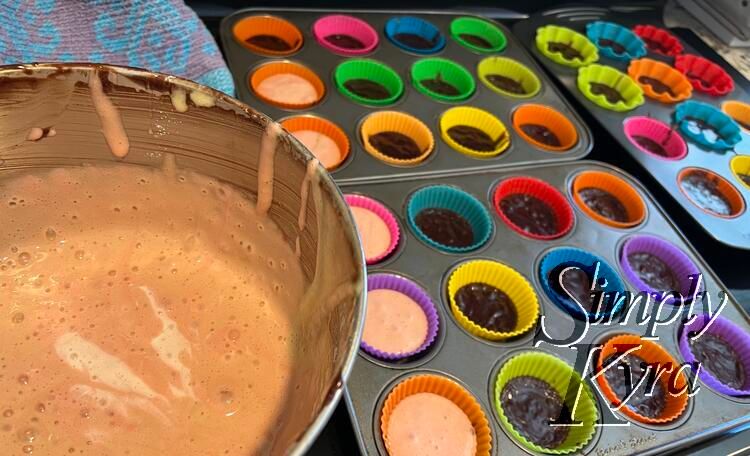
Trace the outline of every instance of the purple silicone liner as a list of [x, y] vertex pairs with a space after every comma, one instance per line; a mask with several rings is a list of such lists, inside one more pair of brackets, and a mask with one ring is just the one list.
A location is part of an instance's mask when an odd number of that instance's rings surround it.
[[368, 275], [367, 282], [367, 288], [368, 292], [380, 289], [388, 289], [402, 293], [412, 299], [422, 308], [428, 321], [428, 330], [427, 335], [423, 343], [415, 350], [403, 353], [391, 353], [382, 351], [362, 341], [360, 345], [363, 350], [369, 354], [379, 359], [392, 361], [404, 359], [413, 356], [426, 350], [436, 339], [439, 327], [439, 319], [435, 305], [429, 295], [420, 286], [408, 279], [394, 274], [380, 273]]
[[[366, 22], [360, 19], [346, 15], [329, 15], [321, 18], [316, 21], [313, 26], [313, 34], [320, 45], [325, 48], [333, 52], [344, 55], [353, 56], [359, 56], [367, 54], [373, 51], [377, 46], [379, 42], [379, 37], [377, 32]], [[335, 34], [347, 35], [359, 40], [365, 47], [361, 49], [350, 49], [337, 46], [327, 41], [325, 37]]]
[[[735, 349], [744, 367], [746, 373], [750, 372], [750, 335], [726, 318], [718, 316], [709, 327], [705, 334], [712, 334], [720, 337]], [[679, 345], [680, 351], [685, 360], [690, 363], [698, 361], [691, 349], [688, 340], [688, 333], [702, 330], [710, 318], [705, 314], [699, 314], [690, 324], [683, 326], [679, 339]], [[702, 367], [699, 376], [700, 380], [710, 388], [721, 394], [732, 396], [745, 396], [750, 395], [750, 376], [747, 377], [743, 389], [739, 390], [723, 384], [706, 369]]]

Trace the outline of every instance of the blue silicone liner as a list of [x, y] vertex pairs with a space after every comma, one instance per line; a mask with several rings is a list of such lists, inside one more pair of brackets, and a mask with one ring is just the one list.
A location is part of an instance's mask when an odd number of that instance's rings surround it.
[[[409, 52], [420, 54], [432, 54], [437, 52], [444, 48], [446, 43], [445, 37], [435, 25], [425, 20], [411, 16], [400, 16], [389, 19], [385, 27], [385, 33], [387, 38], [395, 45], [400, 48]], [[394, 38], [395, 34], [406, 33], [419, 35], [429, 41], [431, 41], [437, 37], [435, 44], [432, 48], [426, 49], [413, 48], [401, 42]]]
[[[622, 61], [626, 61], [643, 57], [647, 54], [646, 46], [642, 39], [629, 29], [612, 22], [598, 21], [587, 24], [586, 29], [586, 35], [596, 46], [602, 56], [615, 60]], [[621, 54], [616, 54], [610, 46], [600, 46], [599, 40], [603, 38], [616, 42], [625, 48], [625, 52]]]
[[[716, 150], [732, 149], [737, 144], [741, 141], [742, 138], [740, 126], [730, 117], [718, 109], [706, 103], [692, 100], [688, 100], [677, 105], [674, 114], [674, 121], [679, 127], [681, 133], [691, 140], [709, 149]], [[685, 120], [687, 117], [698, 119], [711, 126], [719, 133], [720, 137], [717, 141], [712, 141], [706, 137], [703, 130], [696, 132], [691, 130]]]
[[[406, 207], [408, 225], [417, 238], [434, 248], [444, 252], [453, 253], [461, 253], [474, 250], [485, 244], [491, 236], [493, 228], [492, 222], [489, 212], [479, 200], [470, 194], [456, 188], [445, 185], [434, 185], [419, 189], [410, 196]], [[423, 233], [416, 223], [415, 218], [423, 209], [438, 208], [452, 210], [466, 219], [472, 227], [475, 242], [471, 245], [466, 247], [458, 247], [443, 245], [431, 239]]]

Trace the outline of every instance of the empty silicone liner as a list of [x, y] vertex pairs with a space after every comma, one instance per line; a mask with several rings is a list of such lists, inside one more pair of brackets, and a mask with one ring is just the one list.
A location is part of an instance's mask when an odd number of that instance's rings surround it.
[[[500, 341], [525, 334], [535, 326], [539, 315], [539, 305], [537, 296], [529, 282], [518, 272], [510, 267], [498, 262], [486, 260], [472, 260], [463, 263], [451, 273], [447, 285], [447, 292], [449, 297], [451, 312], [458, 323], [468, 332], [478, 337], [489, 340]], [[510, 299], [516, 311], [517, 320], [515, 328], [507, 332], [500, 332], [488, 329], [469, 319], [459, 307], [456, 298], [456, 294], [463, 286], [478, 283], [489, 285], [505, 293]]]
[[[583, 171], [574, 178], [572, 188], [573, 198], [578, 207], [588, 216], [600, 223], [617, 228], [631, 228], [642, 223], [646, 215], [646, 207], [643, 199], [638, 191], [626, 180], [611, 173], [599, 171]], [[614, 197], [621, 203], [627, 214], [627, 220], [620, 221], [604, 216], [587, 205], [581, 194], [583, 190], [591, 188], [598, 189], [605, 191]]]
[[574, 147], [578, 141], [577, 131], [573, 123], [563, 114], [549, 106], [537, 104], [525, 104], [516, 109], [512, 117], [513, 126], [517, 133], [525, 140], [535, 146], [544, 150], [558, 152], [566, 151]]
[[[425, 160], [434, 151], [434, 138], [430, 130], [425, 124], [415, 117], [398, 111], [381, 111], [368, 115], [360, 127], [360, 133], [363, 144], [367, 152], [382, 161], [397, 166], [414, 166]], [[375, 147], [370, 140], [373, 135], [388, 132], [399, 133], [413, 140], [421, 152], [420, 156], [406, 159], [388, 155]]]
[[[473, 426], [476, 439], [476, 456], [489, 456], [492, 448], [492, 436], [488, 420], [479, 403], [470, 392], [456, 382], [444, 376], [433, 374], [412, 375], [398, 384], [388, 393], [380, 414], [380, 428], [386, 449], [390, 455], [394, 454], [391, 441], [391, 430], [389, 426], [391, 418], [397, 406], [405, 399], [421, 393], [429, 393], [438, 395], [451, 401], [464, 412]], [[419, 435], [420, 441], [430, 437]]]
[[386, 23], [385, 32], [388, 39], [398, 47], [407, 51], [420, 54], [430, 54], [438, 52], [444, 47], [446, 42], [445, 38], [437, 27], [433, 24], [425, 20], [411, 16], [402, 16], [392, 18]]
[[337, 125], [331, 121], [323, 118], [311, 115], [303, 115], [288, 118], [280, 122], [281, 126], [294, 135], [299, 132], [312, 132], [321, 134], [329, 138], [333, 141], [338, 149], [338, 157], [326, 150], [317, 151], [314, 144], [308, 144], [300, 139], [310, 150], [328, 171], [334, 170], [346, 160], [350, 152], [350, 142], [345, 132]]
[[[489, 239], [492, 233], [492, 223], [489, 213], [479, 200], [468, 193], [451, 186], [443, 185], [433, 185], [419, 189], [410, 196], [407, 205], [407, 220], [410, 228], [418, 239], [438, 250], [451, 253], [460, 253], [474, 250], [485, 244]], [[470, 245], [461, 247], [446, 245], [432, 239], [417, 225], [416, 218], [422, 211], [428, 209], [445, 209], [455, 213], [467, 221], [471, 227], [474, 242]]]
[[366, 21], [347, 15], [328, 15], [317, 20], [313, 26], [313, 34], [320, 45], [327, 49], [339, 54], [350, 56], [358, 56], [370, 53], [377, 47], [379, 40], [378, 33]]
[[634, 33], [642, 39], [650, 51], [667, 56], [677, 56], [683, 52], [683, 46], [676, 37], [664, 29], [649, 25], [636, 25], [633, 29]]
[[[379, 202], [373, 199], [361, 195], [347, 194], [345, 199], [350, 208], [357, 208], [368, 211], [382, 221], [388, 232], [389, 238], [387, 243], [382, 243], [382, 248], [373, 249], [370, 255], [368, 254], [370, 238], [380, 234], [371, 232], [371, 228], [357, 226], [365, 254], [366, 264], [371, 265], [376, 264], [390, 256], [398, 245], [401, 235], [399, 226], [395, 216], [389, 209]], [[355, 222], [358, 218], [355, 214]]]
[[[507, 129], [503, 123], [496, 117], [488, 112], [477, 108], [464, 106], [449, 109], [442, 114], [439, 121], [439, 126], [442, 138], [450, 147], [459, 152], [475, 158], [487, 158], [497, 156], [508, 148], [510, 144], [510, 137]], [[494, 141], [495, 146], [493, 150], [483, 151], [473, 149], [458, 142], [448, 134], [448, 130], [454, 127], [459, 127], [466, 126], [475, 128], [485, 133]]]
[[[494, 405], [501, 424], [508, 433], [527, 450], [533, 452], [558, 455], [579, 452], [591, 441], [595, 432], [595, 426], [599, 419], [596, 401], [590, 387], [582, 379], [579, 373], [561, 359], [547, 353], [527, 351], [514, 356], [504, 363], [494, 382]], [[523, 430], [514, 428], [503, 406], [503, 390], [510, 381], [519, 377], [531, 377], [546, 382], [559, 396], [569, 411], [574, 411], [571, 420], [581, 424], [569, 426], [565, 440], [555, 448], [549, 448], [533, 443], [523, 434]]]
[[271, 16], [249, 16], [237, 22], [233, 28], [233, 33], [236, 40], [246, 48], [258, 54], [269, 56], [285, 56], [293, 54], [300, 49], [303, 43], [303, 37], [299, 29], [292, 23], [282, 18]]
[[726, 95], [734, 89], [734, 82], [730, 75], [720, 66], [703, 57], [687, 54], [683, 54], [676, 57], [674, 65], [677, 70], [685, 74], [695, 89], [699, 91], [715, 97]]
[[597, 47], [585, 36], [569, 28], [550, 25], [537, 28], [535, 41], [537, 49], [547, 58], [559, 64], [575, 68], [585, 66], [597, 61], [599, 57]]
[[688, 150], [687, 145], [682, 137], [673, 129], [668, 125], [658, 120], [648, 117], [637, 116], [626, 119], [624, 123], [624, 132], [631, 143], [642, 152], [660, 159], [671, 160], [682, 160], [687, 154]]
[[[418, 304], [427, 319], [427, 333], [423, 342], [418, 348], [410, 351], [395, 353], [386, 351], [370, 345], [363, 339], [360, 347], [369, 354], [379, 359], [393, 361], [409, 358], [424, 352], [435, 340], [439, 330], [439, 319], [435, 305], [425, 290], [410, 280], [394, 274], [377, 273], [367, 276], [367, 288], [368, 294], [376, 290], [391, 290], [403, 294]], [[367, 317], [364, 331], [367, 333]]]
[[[448, 102], [457, 102], [469, 98], [475, 91], [476, 85], [471, 73], [464, 67], [450, 60], [441, 58], [427, 58], [416, 61], [411, 68], [411, 78], [416, 89], [420, 92], [439, 101]], [[451, 87], [444, 87], [441, 93], [441, 85], [446, 84]], [[446, 91], [452, 87], [454, 90]]]
[[[588, 99], [602, 108], [620, 112], [632, 110], [644, 103], [643, 90], [627, 75], [612, 67], [597, 64], [593, 64], [578, 70], [577, 87], [584, 95]], [[614, 101], [608, 99], [608, 95], [616, 97]]]
[[750, 189], [750, 156], [744, 155], [738, 155], [732, 159], [730, 163], [730, 167], [736, 179], [740, 181], [746, 188]]
[[674, 120], [683, 134], [689, 139], [709, 149], [717, 150], [730, 149], [740, 142], [742, 137], [739, 125], [730, 117], [710, 104], [692, 100], [688, 100], [677, 105], [674, 114]]
[[736, 122], [746, 131], [750, 133], [750, 104], [732, 100], [722, 103], [722, 110]]
[[[658, 425], [668, 423], [680, 417], [687, 407], [689, 398], [687, 389], [688, 383], [687, 378], [681, 370], [675, 378], [671, 377], [677, 372], [679, 364], [667, 351], [658, 344], [649, 340], [645, 340], [634, 334], [625, 334], [611, 337], [604, 345], [597, 359], [597, 372], [602, 372], [604, 365], [612, 356], [616, 356], [610, 363], [633, 347], [640, 347], [629, 353], [638, 357], [651, 366], [651, 370], [658, 368], [664, 370], [669, 362], [672, 367], [671, 372], [664, 373], [657, 378], [664, 391], [664, 407], [656, 417], [649, 417], [637, 412], [626, 403], [618, 410], [623, 414], [642, 423]], [[604, 396], [615, 406], [622, 404], [622, 398], [618, 397], [610, 385], [604, 374], [597, 376], [597, 382]], [[618, 367], [616, 363], [610, 364], [614, 375], [624, 376], [627, 371]], [[648, 379], [643, 382], [638, 391], [643, 393], [653, 375], [649, 375]]]
[[586, 25], [586, 35], [597, 47], [602, 56], [616, 60], [625, 61], [639, 58], [645, 56], [647, 52], [645, 44], [637, 35], [630, 30], [616, 23], [601, 21], [595, 21]]
[[[693, 321], [682, 327], [679, 338], [679, 345], [680, 351], [685, 361], [691, 363], [701, 362], [699, 378], [705, 385], [721, 394], [732, 396], [746, 396], [750, 395], [750, 349], [750, 334], [725, 317], [717, 316], [710, 324], [703, 334], [699, 335], [712, 318], [706, 314], [698, 314]], [[711, 371], [716, 364], [727, 363], [732, 363], [733, 359], [711, 359], [707, 356], [715, 356], [714, 351], [704, 354], [694, 350], [690, 342], [694, 344], [706, 335], [718, 337], [733, 349], [736, 355], [739, 369], [744, 375], [744, 382], [740, 385], [736, 384], [732, 385], [726, 384]]]
[[463, 46], [471, 50], [483, 53], [501, 52], [507, 46], [507, 40], [503, 32], [495, 25], [488, 21], [473, 17], [460, 17], [453, 20], [450, 25], [450, 31], [453, 39]]
[[[744, 199], [734, 185], [723, 177], [712, 171], [700, 168], [684, 168], [678, 175], [677, 179], [682, 193], [697, 207], [707, 214], [723, 218], [735, 218], [744, 212], [745, 206]], [[699, 187], [695, 188], [697, 183]]]
[[[551, 240], [564, 236], [572, 229], [574, 222], [574, 213], [566, 198], [558, 189], [546, 182], [532, 177], [521, 176], [506, 179], [501, 182], [494, 191], [493, 200], [496, 213], [512, 230], [523, 236], [539, 240]], [[537, 234], [526, 230], [512, 221], [504, 212], [501, 204], [504, 198], [519, 194], [526, 195], [536, 198], [550, 208], [555, 218], [557, 231], [552, 234]]]
[[[527, 98], [532, 97], [540, 91], [541, 87], [541, 83], [538, 77], [527, 67], [514, 59], [503, 57], [487, 57], [478, 63], [477, 72], [482, 82], [490, 89], [499, 94], [515, 98]], [[519, 89], [517, 93], [513, 91]]]
[[[351, 59], [343, 62], [336, 67], [334, 75], [334, 79], [338, 89], [342, 93], [348, 98], [362, 104], [374, 106], [384, 106], [393, 103], [400, 98], [404, 90], [404, 85], [399, 75], [390, 67], [378, 61], [367, 59]], [[364, 80], [373, 82], [379, 84], [388, 92], [389, 96], [381, 98], [374, 98], [358, 94], [346, 87], [347, 82], [355, 80]]]
[[685, 100], [691, 97], [693, 89], [691, 84], [685, 76], [685, 75], [666, 64], [652, 59], [644, 58], [645, 59], [633, 60], [628, 67], [628, 74], [642, 89], [647, 97], [663, 103], [673, 103]]
[[[250, 77], [250, 85], [255, 95], [265, 103], [287, 109], [304, 109], [316, 105], [322, 99], [325, 94], [325, 86], [323, 82], [314, 71], [300, 64], [286, 61], [272, 62], [264, 64], [256, 69]], [[286, 89], [267, 93], [263, 88], [262, 83], [269, 78], [282, 76], [290, 75], [296, 79], [300, 78], [310, 84], [316, 93], [316, 98], [308, 101], [297, 101], [288, 96], [290, 84], [289, 81], [279, 81], [279, 87]]]

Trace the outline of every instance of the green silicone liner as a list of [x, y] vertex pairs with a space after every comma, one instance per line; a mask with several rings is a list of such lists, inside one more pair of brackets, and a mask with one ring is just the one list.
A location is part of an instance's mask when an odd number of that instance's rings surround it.
[[[507, 40], [504, 34], [498, 27], [491, 23], [481, 19], [470, 17], [460, 17], [453, 20], [450, 25], [450, 32], [454, 40], [463, 46], [474, 51], [482, 53], [491, 53], [503, 51], [507, 44]], [[459, 36], [461, 34], [469, 34], [478, 36], [488, 41], [493, 46], [490, 48], [482, 48], [468, 42]]]
[[[554, 62], [565, 66], [577, 68], [591, 64], [599, 59], [598, 51], [595, 45], [585, 36], [569, 28], [550, 25], [538, 28], [536, 32], [536, 47], [543, 55]], [[573, 48], [579, 51], [583, 57], [583, 60], [566, 60], [560, 53], [554, 52], [550, 52], [546, 45], [551, 42], [561, 42], [570, 44]]]
[[[643, 104], [645, 100], [642, 88], [636, 83], [626, 74], [619, 71], [612, 67], [598, 64], [593, 64], [578, 70], [577, 85], [578, 89], [583, 93], [585, 97], [600, 107], [614, 111], [620, 112], [629, 111]], [[589, 84], [592, 82], [600, 83], [616, 89], [625, 99], [625, 102], [618, 102], [614, 104], [607, 101], [604, 95], [596, 95], [592, 93]]]
[[[441, 58], [428, 58], [417, 61], [413, 64], [411, 70], [411, 76], [413, 84], [418, 91], [434, 99], [445, 102], [455, 102], [462, 101], [470, 97], [474, 92], [476, 88], [476, 84], [470, 72], [462, 66], [450, 60]], [[430, 90], [421, 83], [422, 80], [435, 78], [439, 74], [444, 81], [454, 86], [460, 93], [455, 96], [443, 95]]]
[[566, 399], [567, 387], [571, 381], [579, 385], [582, 381], [580, 375], [571, 368], [568, 364], [556, 357], [545, 353], [528, 351], [515, 356], [504, 363], [495, 381], [494, 400], [494, 405], [502, 425], [509, 434], [518, 442], [531, 451], [557, 455], [571, 453], [581, 450], [592, 438], [595, 432], [595, 424], [598, 420], [598, 410], [590, 387], [584, 382], [574, 414], [575, 420], [582, 422], [582, 426], [570, 426], [567, 438], [559, 447], [551, 449], [539, 446], [529, 441], [515, 430], [504, 413], [500, 399], [503, 388], [511, 379], [521, 376], [531, 376], [547, 382], [564, 400], [572, 412], [575, 396]]
[[[398, 100], [403, 93], [404, 89], [404, 83], [398, 74], [390, 67], [380, 62], [369, 59], [352, 59], [343, 62], [336, 67], [334, 74], [334, 80], [339, 91], [348, 98], [356, 102], [367, 105], [376, 106], [383, 106], [391, 104]], [[348, 90], [344, 85], [345, 82], [352, 79], [367, 79], [382, 84], [391, 94], [390, 98], [379, 100], [374, 100], [360, 96]]]
[[[490, 89], [496, 93], [515, 98], [530, 98], [536, 95], [541, 89], [541, 82], [534, 72], [524, 65], [514, 59], [503, 57], [488, 57], [479, 62], [477, 68], [477, 72], [482, 82]], [[520, 82], [526, 92], [525, 94], [517, 94], [505, 91], [492, 84], [486, 77], [491, 74], [497, 74], [508, 77]]]

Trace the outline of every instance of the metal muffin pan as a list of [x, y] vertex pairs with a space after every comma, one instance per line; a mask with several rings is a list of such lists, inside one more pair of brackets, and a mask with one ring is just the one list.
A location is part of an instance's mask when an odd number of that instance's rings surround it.
[[[348, 160], [330, 174], [339, 182], [405, 175], [423, 175], [469, 169], [483, 169], [525, 164], [575, 160], [584, 157], [592, 147], [591, 133], [577, 114], [567, 103], [539, 66], [507, 28], [496, 22], [508, 41], [505, 49], [499, 53], [485, 54], [476, 53], [462, 46], [452, 38], [449, 29], [451, 20], [473, 14], [400, 11], [390, 11], [257, 8], [250, 8], [235, 13], [223, 19], [220, 29], [222, 44], [230, 69], [234, 76], [238, 98], [277, 120], [300, 114], [313, 114], [329, 119], [340, 126], [348, 136], [352, 147]], [[335, 67], [351, 57], [340, 56], [322, 47], [311, 33], [315, 20], [330, 14], [347, 14], [368, 22], [379, 33], [379, 43], [374, 52], [361, 57], [379, 61], [392, 67], [402, 79], [405, 87], [404, 93], [395, 104], [380, 108], [373, 108], [358, 104], [339, 92], [333, 79]], [[399, 167], [387, 164], [370, 155], [363, 147], [359, 131], [360, 124], [367, 115], [380, 110], [393, 110], [405, 112], [416, 117], [429, 127], [435, 139], [435, 151], [419, 166]], [[299, 111], [282, 109], [263, 102], [254, 95], [247, 82], [254, 69], [266, 62], [287, 60], [300, 63], [315, 71], [326, 84], [326, 94], [319, 104], [309, 109]], [[473, 106], [489, 111], [502, 121], [510, 133], [511, 145], [497, 157], [482, 159], [471, 158], [453, 149], [441, 139], [438, 124], [439, 118], [444, 111], [455, 106]], [[564, 152], [551, 152], [540, 149], [527, 142], [513, 129], [512, 114], [517, 107], [530, 103], [548, 105], [565, 115], [577, 129], [579, 140], [573, 148]], [[255, 54], [238, 43], [232, 32], [234, 25], [243, 18], [256, 15], [270, 15], [280, 17], [294, 23], [302, 32], [304, 43], [299, 51], [289, 56], [273, 58]], [[418, 60], [431, 57], [447, 58], [465, 67], [472, 75], [476, 84], [476, 91], [469, 99], [458, 103], [439, 102], [421, 93], [413, 86], [410, 74], [411, 65]], [[522, 99], [500, 95], [485, 86], [477, 75], [477, 64], [488, 56], [502, 56], [517, 60], [533, 71], [541, 81], [541, 90], [535, 96]], [[406, 52], [389, 41], [384, 32], [386, 22], [391, 18], [406, 15], [414, 16], [427, 20], [439, 28], [446, 41], [445, 47], [439, 52], [427, 55], [419, 55]]]
[[[546, 25], [556, 25], [570, 28], [585, 35], [586, 24], [599, 20], [613, 22], [629, 28], [639, 24], [647, 24], [667, 29], [661, 18], [661, 11], [652, 7], [583, 8], [562, 8], [534, 14], [527, 20], [518, 22], [514, 27], [514, 31], [527, 45], [533, 54], [570, 92], [601, 124], [622, 146], [690, 215], [707, 233], [718, 241], [735, 248], [750, 249], [750, 189], [742, 184], [731, 171], [730, 162], [737, 155], [731, 151], [721, 152], [711, 151], [683, 137], [688, 145], [687, 156], [679, 160], [663, 160], [641, 151], [630, 142], [623, 129], [623, 123], [627, 118], [637, 116], [649, 116], [667, 124], [671, 123], [675, 105], [660, 103], [645, 96], [645, 103], [631, 111], [619, 113], [598, 106], [586, 98], [578, 89], [576, 83], [577, 69], [563, 66], [551, 61], [539, 52], [535, 43], [536, 30]], [[679, 171], [691, 167], [703, 168], [714, 172], [725, 178], [737, 189], [744, 200], [746, 208], [738, 217], [725, 218], [709, 214], [697, 206], [681, 191], [678, 181]], [[694, 90], [691, 99], [707, 103], [719, 109], [724, 101], [735, 100], [750, 104], [750, 95], [743, 89], [743, 82], [735, 79], [735, 89], [727, 95], [715, 97]], [[628, 63], [607, 58], [600, 54], [598, 64], [609, 65], [627, 74]], [[739, 154], [750, 154], [750, 134], [743, 129], [741, 142], [733, 149]], [[649, 51], [645, 57], [664, 62], [673, 67], [674, 59]], [[727, 70], [731, 68], [720, 56], [702, 56]], [[682, 39], [685, 54], [702, 55]]]
[[[418, 240], [408, 227], [403, 233], [402, 244], [390, 259], [368, 268], [370, 273], [389, 272], [408, 277], [422, 286], [435, 302], [440, 319], [441, 333], [424, 357], [400, 365], [375, 360], [361, 350], [347, 386], [347, 402], [363, 454], [386, 456], [379, 427], [381, 406], [386, 396], [397, 383], [411, 375], [427, 371], [456, 379], [472, 393], [482, 406], [492, 429], [492, 455], [524, 455], [530, 453], [514, 442], [502, 428], [493, 404], [494, 380], [503, 362], [521, 350], [541, 350], [555, 355], [575, 366], [575, 351], [541, 343], [538, 349], [533, 348], [535, 330], [508, 342], [490, 342], [472, 336], [457, 323], [450, 312], [446, 286], [448, 276], [457, 265], [472, 259], [491, 259], [513, 267], [531, 283], [539, 299], [540, 313], [548, 318], [546, 327], [553, 337], [563, 338], [569, 335], [574, 323], [573, 318], [546, 297], [540, 284], [538, 269], [540, 258], [552, 248], [563, 246], [577, 247], [594, 253], [606, 260], [618, 273], [629, 290], [634, 288], [623, 276], [618, 260], [621, 244], [627, 237], [637, 234], [651, 234], [667, 240], [681, 248], [703, 272], [706, 287], [715, 306], [718, 291], [726, 288], [640, 183], [616, 168], [599, 162], [580, 161], [566, 164], [551, 164], [457, 173], [447, 176], [395, 177], [391, 180], [340, 184], [343, 193], [358, 193], [377, 199], [391, 209], [405, 228], [406, 203], [413, 192], [427, 185], [444, 184], [458, 187], [480, 200], [493, 216], [494, 232], [489, 242], [477, 251], [464, 254], [443, 253]], [[722, 396], [702, 385], [683, 415], [674, 422], [659, 427], [632, 422], [628, 427], [598, 427], [593, 439], [582, 451], [586, 454], [606, 456], [637, 453], [658, 454], [687, 447], [697, 442], [726, 432], [750, 420], [747, 400]], [[497, 183], [512, 176], [531, 176], [546, 181], [562, 192], [574, 209], [575, 225], [567, 235], [552, 241], [536, 241], [521, 236], [505, 225], [497, 215], [492, 203], [492, 195]], [[610, 228], [586, 216], [574, 203], [571, 192], [572, 180], [578, 173], [589, 170], [610, 172], [626, 180], [641, 194], [647, 209], [647, 217], [640, 225], [629, 229]], [[627, 325], [593, 326], [584, 340], [585, 344], [601, 343], [613, 335], [625, 332], [643, 334], [646, 327], [635, 325], [632, 318]], [[676, 359], [683, 363], [677, 344], [678, 324], [659, 327], [656, 332], [660, 344]], [[748, 329], [748, 317], [731, 295], [721, 315]], [[606, 401], [594, 390], [601, 416], [608, 417]]]

